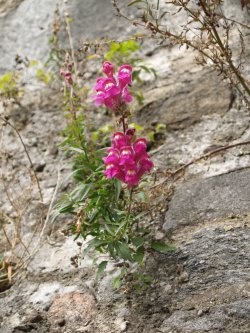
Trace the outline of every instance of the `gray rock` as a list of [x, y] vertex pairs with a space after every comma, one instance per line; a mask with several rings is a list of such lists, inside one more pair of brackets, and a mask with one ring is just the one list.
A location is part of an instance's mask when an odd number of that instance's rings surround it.
[[225, 217], [231, 214], [245, 213], [250, 211], [250, 170], [248, 169], [233, 172], [223, 175], [206, 179], [195, 179], [179, 185], [176, 189], [165, 217], [164, 230], [167, 232], [183, 226], [196, 224], [205, 220], [208, 220], [220, 217]]
[[228, 109], [230, 104], [231, 96], [229, 88], [217, 77], [213, 71], [203, 70], [196, 73], [191, 73], [187, 69], [176, 82], [172, 82], [169, 84], [152, 90], [146, 93], [145, 103], [138, 113], [138, 121], [148, 125], [150, 123], [159, 122], [167, 125], [168, 129], [181, 129], [191, 125], [200, 120], [203, 116], [215, 113], [220, 114], [224, 114]]
[[[50, 50], [48, 40], [49, 37], [52, 33], [52, 23], [56, 6], [56, 1], [52, 0], [45, 0], [41, 2], [31, 0], [15, 1], [13, 0], [7, 5], [0, 3], [0, 13], [6, 14], [0, 18], [0, 36], [1, 40], [0, 51], [1, 55], [0, 60], [0, 73], [13, 68], [15, 57], [17, 54], [24, 58], [26, 57], [44, 62], [48, 59]], [[99, 1], [97, 0], [72, 0], [68, 5], [60, 6], [62, 17], [66, 10], [69, 15], [73, 17], [72, 26], [72, 32], [75, 42], [75, 47], [78, 48], [80, 43], [88, 39], [92, 39], [104, 37], [115, 38], [123, 36], [131, 32], [131, 25], [126, 23], [115, 16], [115, 12], [110, 1], [106, 0]], [[68, 44], [68, 37], [62, 34], [63, 41], [65, 48]], [[129, 1], [125, 0], [122, 5], [123, 9]]]
[[1, 55], [0, 62], [0, 73], [13, 67], [16, 54], [18, 54], [22, 57], [27, 57], [30, 59], [43, 60], [48, 57], [49, 49], [48, 40], [51, 20], [52, 20], [55, 7], [55, 1], [51, 0], [44, 0], [43, 2], [39, 2], [31, 0], [25, 0], [20, 3], [16, 9], [0, 19], [0, 34], [1, 40], [0, 51]]
[[[110, 0], [101, 0], [103, 1], [93, 0], [90, 1], [86, 0], [75, 0], [71, 1], [68, 1], [68, 5], [69, 13], [73, 18], [72, 27], [72, 35], [74, 36], [75, 42], [79, 42], [88, 39], [88, 40], [97, 38], [99, 40], [103, 37], [115, 38], [128, 35], [131, 31], [131, 25], [124, 20], [118, 19], [118, 18]], [[121, 5], [119, 4], [123, 11], [127, 12], [127, 4], [131, 1], [127, 0], [123, 0]]]

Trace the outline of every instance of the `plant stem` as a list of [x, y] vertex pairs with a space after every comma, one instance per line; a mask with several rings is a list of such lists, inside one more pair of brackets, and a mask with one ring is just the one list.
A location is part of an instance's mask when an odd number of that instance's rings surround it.
[[129, 199], [128, 214], [128, 219], [130, 216], [132, 204], [133, 188], [132, 187], [130, 190]]
[[[232, 61], [231, 57], [225, 48], [218, 32], [213, 22], [209, 22], [208, 25], [209, 26], [208, 30], [211, 35], [214, 39], [217, 44], [220, 48], [227, 61], [229, 66], [237, 78], [239, 82], [250, 97], [250, 89], [247, 85], [245, 80], [238, 71], [235, 67]], [[210, 16], [210, 15], [203, 0], [200, 0], [200, 3], [205, 14], [205, 15]]]
[[128, 207], [126, 219], [126, 221], [124, 225], [120, 227], [119, 228], [116, 234], [115, 240], [118, 240], [122, 238], [122, 237], [125, 233], [129, 224], [131, 212], [132, 204], [133, 188], [131, 188], [129, 192]]
[[32, 170], [34, 175], [37, 186], [39, 193], [41, 201], [42, 202], [43, 202], [43, 198], [42, 191], [40, 186], [40, 182], [39, 181], [32, 161], [26, 146], [19, 131], [17, 130], [15, 126], [6, 119], [4, 117], [0, 116], [0, 119], [6, 124], [12, 128], [15, 132], [20, 140], [21, 143], [24, 149], [26, 155], [29, 161], [31, 170]]
[[[187, 39], [181, 35], [177, 35], [167, 30], [163, 30], [159, 28], [158, 24], [155, 25], [151, 22], [147, 21], [142, 23], [136, 20], [132, 20], [121, 11], [117, 4], [117, 0], [112, 0], [112, 3], [116, 11], [118, 16], [124, 18], [135, 26], [139, 26], [150, 29], [152, 33], [152, 37], [157, 39], [156, 34], [159, 34], [165, 38], [167, 37], [171, 39], [180, 45], [186, 44], [187, 45], [200, 53], [205, 57], [211, 60], [216, 68], [216, 63], [214, 58], [207, 52], [197, 45], [192, 41]], [[209, 22], [209, 25], [206, 26], [206, 28], [210, 34], [214, 39], [225, 57], [228, 65], [231, 70], [246, 93], [250, 96], [250, 88], [247, 84], [245, 79], [237, 69], [234, 65], [230, 56], [224, 46], [221, 40], [216, 28], [213, 24]], [[200, 0], [200, 3], [205, 14], [209, 17], [211, 15], [208, 11], [204, 0]], [[186, 2], [180, 5], [193, 17], [194, 13], [186, 6]], [[246, 103], [249, 105], [249, 101], [245, 98], [243, 92], [243, 97]], [[237, 88], [237, 83], [233, 82], [230, 80], [233, 85]], [[225, 73], [226, 77], [230, 79], [227, 73]], [[204, 25], [202, 21], [198, 19], [202, 25]], [[235, 23], [240, 24], [239, 21]], [[150, 24], [147, 26], [148, 22]]]
[[69, 18], [67, 13], [65, 11], [65, 16], [66, 28], [68, 36], [69, 44], [70, 44], [71, 56], [73, 61], [74, 67], [75, 78], [77, 78], [77, 62], [75, 58], [74, 47], [73, 39], [72, 36], [71, 31]]
[[[168, 173], [172, 177], [173, 177], [177, 175], [186, 169], [190, 166], [196, 163], [214, 156], [221, 152], [237, 147], [250, 144], [250, 140], [247, 141], [241, 142], [239, 142], [234, 144], [228, 145], [221, 147], [218, 148], [200, 156], [201, 157], [196, 158], [185, 164], [173, 171]], [[169, 180], [169, 178], [165, 178], [163, 181], [153, 186], [151, 189], [153, 189], [161, 185], [162, 185]]]
[[125, 118], [123, 114], [122, 115], [122, 121], [123, 131], [125, 135], [126, 129]]
[[124, 226], [124, 229], [123, 229], [125, 232], [128, 226], [129, 225], [131, 212], [132, 204], [133, 188], [130, 189], [129, 198], [128, 209], [127, 213], [127, 217], [126, 222]]

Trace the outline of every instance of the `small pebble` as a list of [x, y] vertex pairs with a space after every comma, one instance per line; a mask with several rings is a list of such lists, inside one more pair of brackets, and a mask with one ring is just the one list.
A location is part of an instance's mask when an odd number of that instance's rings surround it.
[[197, 314], [200, 318], [203, 314], [203, 310], [201, 308], [200, 310], [198, 310]]
[[185, 271], [184, 270], [181, 274], [179, 279], [181, 283], [188, 282], [189, 280], [189, 276], [187, 272]]
[[169, 284], [167, 284], [164, 289], [165, 292], [169, 295], [173, 293], [173, 290], [171, 285]]

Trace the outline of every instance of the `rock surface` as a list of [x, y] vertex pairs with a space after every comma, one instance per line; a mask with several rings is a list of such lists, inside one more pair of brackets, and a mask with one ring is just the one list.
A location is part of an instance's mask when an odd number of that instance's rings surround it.
[[212, 114], [224, 114], [228, 111], [232, 97], [230, 91], [226, 85], [217, 77], [213, 71], [206, 71], [193, 73], [188, 67], [192, 68], [192, 58], [189, 58], [190, 63], [186, 62], [187, 67], [183, 73], [179, 73], [179, 81], [173, 80], [173, 75], [176, 75], [176, 70], [179, 65], [174, 62], [170, 68], [172, 75], [170, 75], [167, 86], [162, 86], [149, 90], [146, 96], [145, 103], [139, 111], [138, 120], [145, 125], [150, 118], [151, 122], [156, 122], [160, 119], [161, 123], [166, 124], [168, 129], [177, 129], [184, 128], [195, 123], [205, 116]]
[[[114, 291], [110, 283], [117, 273], [114, 263], [109, 263], [103, 279], [97, 282], [91, 255], [76, 263], [76, 258], [81, 252], [81, 244], [66, 234], [68, 218], [62, 219], [53, 227], [47, 218], [50, 203], [56, 193], [62, 193], [70, 184], [64, 181], [70, 170], [67, 162], [57, 147], [60, 140], [60, 131], [65, 127], [65, 120], [61, 111], [62, 105], [55, 91], [33, 87], [31, 82], [31, 88], [25, 98], [24, 109], [11, 110], [9, 117], [19, 130], [26, 143], [42, 187], [44, 202], [39, 199], [38, 191], [30, 174], [27, 158], [15, 133], [8, 127], [3, 128], [0, 151], [1, 170], [6, 176], [6, 182], [12, 182], [8, 193], [18, 204], [19, 211], [28, 200], [29, 205], [24, 215], [25, 222], [21, 229], [22, 239], [33, 255], [13, 281], [11, 288], [0, 293], [0, 333], [38, 332], [43, 333], [110, 332], [149, 333], [163, 332], [168, 333], [250, 333], [250, 282], [249, 278], [250, 226], [250, 147], [246, 145], [229, 150], [208, 160], [202, 160], [186, 169], [185, 175], [175, 185], [172, 196], [162, 199], [161, 205], [164, 216], [152, 221], [157, 239], [170, 242], [175, 246], [175, 250], [166, 254], [153, 253], [148, 259], [147, 272], [154, 280], [149, 288], [140, 295], [128, 290]], [[149, 128], [160, 122], [167, 126], [162, 144], [151, 152], [157, 169], [162, 174], [169, 169], [174, 169], [216, 148], [250, 139], [250, 113], [233, 95], [229, 87], [211, 70], [193, 66], [194, 52], [171, 46], [146, 45], [141, 51], [147, 64], [156, 68], [158, 75], [157, 81], [145, 76], [145, 99], [136, 120]], [[48, 55], [48, 38], [56, 2], [51, 0], [46, 0], [37, 5], [36, 1], [26, 0], [0, 1], [0, 33], [2, 40], [0, 47], [0, 73], [12, 67], [16, 53], [43, 61]], [[74, 17], [72, 27], [76, 44], [84, 39], [106, 36], [113, 38], [125, 37], [131, 31], [127, 23], [117, 19], [108, 0], [73, 0], [68, 3], [69, 14]], [[0, 215], [0, 221], [8, 219], [9, 224], [19, 218], [7, 198], [4, 182], [0, 182], [1, 208], [7, 216]], [[4, 252], [7, 246], [1, 233], [0, 251]], [[226, 8], [230, 16], [234, 11], [234, 4]], [[24, 249], [21, 243], [16, 254], [23, 253]], [[171, 182], [162, 189], [168, 192]]]
[[[18, 54], [23, 58], [27, 57], [31, 60], [39, 60], [43, 62], [47, 61], [50, 50], [49, 43], [49, 36], [51, 35], [52, 23], [56, 6], [56, 1], [52, 0], [45, 0], [39, 3], [32, 0], [12, 0], [7, 2], [2, 0], [0, 3], [0, 14], [3, 13], [0, 22], [0, 32], [1, 40], [0, 51], [1, 55], [0, 64], [0, 73], [13, 68], [15, 57]], [[77, 46], [83, 41], [106, 37], [113, 38], [120, 35], [126, 36], [132, 29], [116, 18], [109, 0], [102, 0], [102, 4], [97, 0], [72, 0], [67, 4], [63, 4], [61, 8], [63, 12], [60, 14], [68, 13], [74, 18], [72, 24], [72, 32]], [[65, 35], [64, 40], [65, 45], [68, 45], [67, 38]], [[129, 1], [124, 1], [124, 8]]]
[[203, 179], [194, 179], [179, 186], [174, 195], [169, 205], [169, 208], [166, 214], [164, 226], [163, 227], [167, 232], [173, 229], [180, 228], [187, 225], [194, 225], [205, 220], [210, 220], [221, 217], [232, 216], [249, 212], [250, 194], [250, 173], [249, 168], [241, 171], [233, 172], [219, 176]]

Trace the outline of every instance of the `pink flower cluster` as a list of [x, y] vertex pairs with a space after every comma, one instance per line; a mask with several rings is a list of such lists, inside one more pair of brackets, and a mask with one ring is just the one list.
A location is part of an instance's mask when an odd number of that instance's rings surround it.
[[119, 132], [113, 133], [113, 143], [112, 147], [108, 148], [108, 153], [107, 157], [103, 158], [106, 167], [105, 174], [109, 179], [116, 178], [127, 184], [131, 187], [137, 186], [141, 177], [146, 173], [150, 171], [154, 167], [153, 163], [150, 159], [146, 151], [147, 147], [147, 143], [145, 138], [139, 138], [132, 143], [133, 138], [135, 130], [133, 129], [128, 129], [125, 134]]
[[132, 83], [132, 67], [126, 64], [122, 65], [118, 70], [117, 78], [114, 75], [114, 65], [109, 62], [104, 62], [102, 70], [106, 77], [99, 77], [93, 89], [97, 92], [93, 97], [96, 106], [104, 105], [108, 108], [112, 109], [112, 110], [118, 107], [123, 103], [130, 103], [132, 100], [132, 96], [127, 89], [128, 85]]

